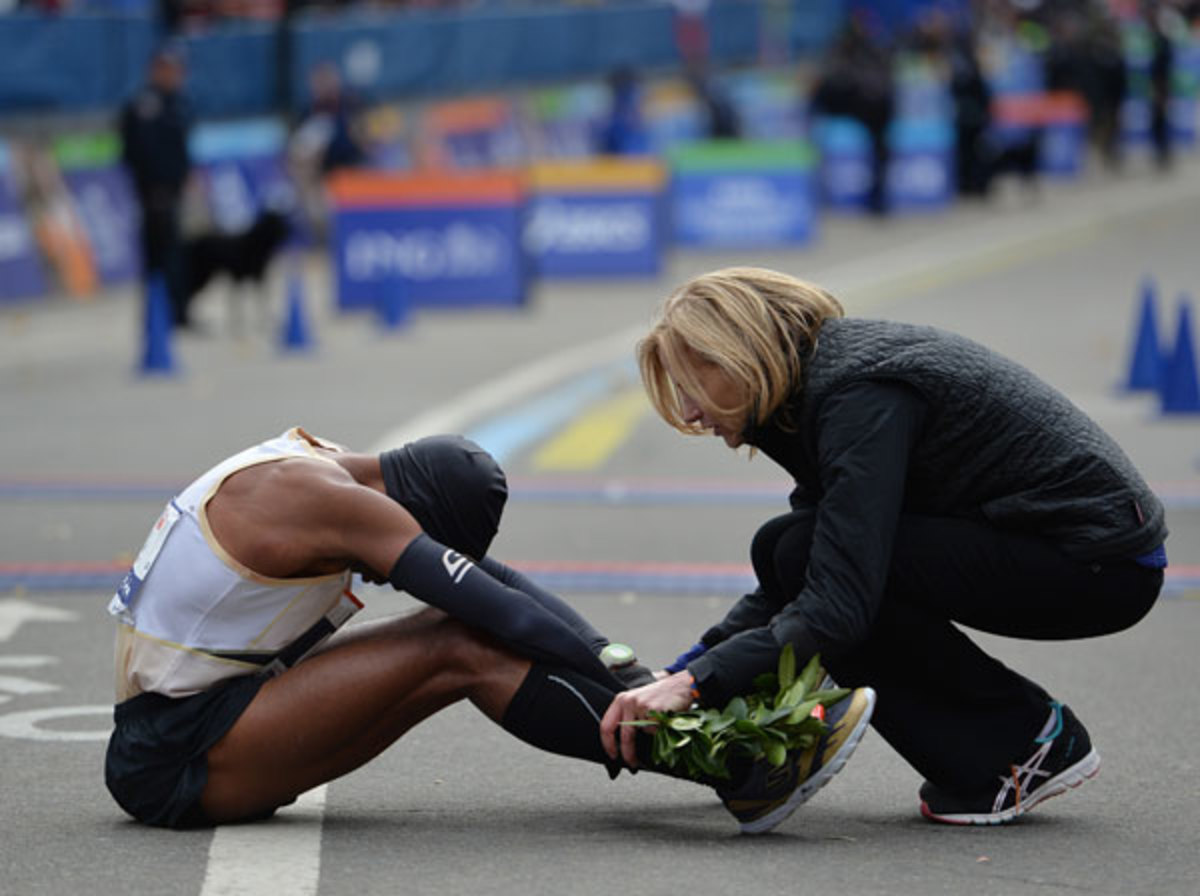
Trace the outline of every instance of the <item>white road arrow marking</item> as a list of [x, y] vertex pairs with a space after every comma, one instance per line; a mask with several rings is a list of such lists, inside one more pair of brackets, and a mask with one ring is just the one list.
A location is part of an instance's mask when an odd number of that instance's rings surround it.
[[32, 621], [55, 622], [70, 622], [78, 619], [78, 613], [50, 606], [35, 603], [18, 598], [0, 600], [0, 642], [10, 641], [23, 623]]

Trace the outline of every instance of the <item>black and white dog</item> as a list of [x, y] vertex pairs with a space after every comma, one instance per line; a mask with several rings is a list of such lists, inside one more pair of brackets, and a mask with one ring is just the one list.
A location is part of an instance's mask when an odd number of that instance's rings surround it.
[[257, 216], [249, 228], [239, 233], [231, 234], [212, 233], [187, 238], [183, 245], [183, 320], [188, 321], [188, 308], [195, 296], [211, 282], [223, 276], [229, 279], [234, 293], [231, 297], [231, 311], [240, 316], [239, 298], [236, 294], [251, 289], [265, 312], [267, 299], [263, 281], [271, 261], [287, 241], [291, 231], [290, 219], [283, 211], [265, 208]]

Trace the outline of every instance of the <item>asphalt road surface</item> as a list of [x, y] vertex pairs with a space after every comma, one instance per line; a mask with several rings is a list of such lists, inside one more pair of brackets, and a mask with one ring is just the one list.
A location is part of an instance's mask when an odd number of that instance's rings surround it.
[[[1133, 170], [1118, 180], [1048, 186], [1037, 200], [1011, 193], [993, 204], [883, 222], [830, 217], [813, 246], [790, 251], [673, 255], [659, 280], [541, 285], [525, 310], [420, 315], [401, 333], [383, 331], [365, 317], [335, 314], [322, 260], [308, 258], [300, 269], [316, 337], [311, 352], [285, 356], [274, 331], [229, 328], [226, 296], [205, 296], [198, 310], [212, 332], [174, 342], [175, 376], [137, 377], [139, 303], [129, 291], [92, 301], [0, 310], [0, 781], [0, 894], [12, 894], [519, 894], [833, 893], [838, 894], [1195, 894], [1200, 880], [1200, 710], [1195, 699], [1200, 637], [1200, 414], [1163, 417], [1152, 398], [1122, 393], [1143, 279], [1154, 278], [1163, 337], [1174, 338], [1180, 294], [1200, 295], [1200, 166], [1192, 158], [1167, 178]], [[631, 642], [649, 663], [667, 662], [724, 610], [748, 583], [748, 543], [757, 523], [784, 507], [788, 484], [769, 461], [732, 454], [716, 439], [685, 439], [652, 417], [631, 369], [632, 343], [669, 287], [694, 272], [735, 262], [774, 265], [821, 282], [842, 296], [850, 313], [933, 323], [971, 335], [1024, 362], [1095, 416], [1124, 446], [1169, 506], [1171, 568], [1167, 592], [1147, 620], [1125, 634], [1083, 642], [1040, 644], [981, 638], [991, 650], [1069, 703], [1088, 726], [1105, 763], [1099, 778], [1006, 828], [966, 830], [930, 825], [917, 813], [919, 777], [871, 733], [843, 773], [772, 836], [745, 839], [709, 790], [645, 774], [609, 781], [602, 769], [533, 751], [462, 705], [427, 721], [368, 767], [307, 795], [268, 823], [181, 834], [129, 823], [103, 789], [101, 766], [110, 713], [112, 628], [103, 605], [166, 497], [213, 461], [296, 423], [357, 448], [380, 448], [434, 429], [467, 432], [503, 457], [513, 493], [495, 553], [559, 591], [615, 639]], [[412, 605], [405, 596], [367, 588], [369, 614], [390, 613]]]

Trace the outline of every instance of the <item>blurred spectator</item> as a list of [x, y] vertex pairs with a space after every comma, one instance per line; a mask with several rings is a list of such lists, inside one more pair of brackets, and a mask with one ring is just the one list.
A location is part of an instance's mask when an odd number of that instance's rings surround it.
[[1125, 64], [1120, 35], [1115, 22], [1104, 8], [1092, 5], [1088, 8], [1059, 10], [1051, 25], [1051, 45], [1046, 55], [1045, 72], [1047, 89], [1051, 91], [1068, 91], [1080, 95], [1088, 110], [1090, 135], [1111, 167], [1120, 164], [1120, 114], [1126, 91]]
[[704, 64], [698, 61], [694, 61], [687, 66], [687, 80], [703, 112], [705, 125], [705, 136], [710, 139], [738, 139], [741, 134], [741, 127], [737, 109], [728, 94], [710, 77]]
[[597, 150], [600, 154], [617, 155], [636, 155], [648, 151], [648, 139], [641, 113], [641, 91], [636, 73], [631, 68], [623, 67], [616, 70], [609, 76], [608, 83], [610, 98], [608, 116], [601, 125], [597, 143]]
[[1122, 109], [1127, 95], [1128, 83], [1121, 35], [1117, 21], [1106, 10], [1097, 8], [1092, 11], [1087, 32], [1087, 42], [1091, 73], [1089, 87], [1090, 93], [1084, 97], [1089, 107], [1091, 137], [1110, 167], [1119, 167], [1122, 157], [1121, 121]]
[[707, 14], [710, 0], [669, 0], [674, 10], [674, 26], [676, 46], [681, 58], [685, 64], [701, 64], [709, 57], [710, 43], [707, 20]]
[[329, 173], [340, 168], [360, 166], [368, 158], [358, 135], [359, 102], [344, 90], [340, 73], [335, 63], [325, 62], [314, 67], [309, 76], [310, 103], [301, 115], [294, 139], [303, 143], [316, 160], [321, 173]]
[[1170, 118], [1170, 105], [1174, 59], [1172, 41], [1167, 22], [1170, 13], [1165, 4], [1152, 0], [1143, 3], [1143, 16], [1148, 29], [1151, 42], [1151, 54], [1149, 72], [1149, 88], [1150, 134], [1157, 166], [1164, 170], [1170, 166], [1172, 156]]
[[151, 59], [147, 81], [144, 87], [121, 108], [118, 127], [122, 143], [122, 159], [130, 174], [141, 213], [140, 235], [144, 274], [147, 281], [156, 274], [164, 277], [172, 306], [175, 324], [183, 326], [188, 324], [181, 245], [181, 218], [184, 194], [191, 168], [188, 146], [191, 112], [182, 91], [186, 67], [180, 51], [169, 47], [158, 50]]
[[957, 27], [943, 10], [932, 8], [919, 17], [907, 42], [911, 50], [925, 62], [945, 86], [950, 99], [955, 138], [955, 169], [958, 194], [962, 196], [985, 196], [988, 190], [995, 147], [991, 145], [992, 91], [982, 67], [974, 31], [964, 24]]
[[359, 103], [344, 91], [340, 74], [335, 64], [327, 62], [313, 68], [309, 76], [310, 101], [289, 141], [288, 152], [291, 173], [298, 190], [306, 221], [317, 236], [323, 238], [327, 225], [327, 210], [324, 193], [324, 178], [336, 170], [360, 166], [367, 162], [367, 154], [358, 134]]
[[949, 87], [953, 108], [956, 154], [957, 185], [959, 194], [965, 196], [982, 196], [987, 193], [990, 179], [989, 138], [992, 119], [991, 113], [992, 93], [982, 68], [973, 34], [965, 28], [948, 37], [947, 55]]
[[813, 114], [845, 117], [857, 120], [866, 128], [871, 144], [871, 181], [868, 197], [868, 207], [874, 214], [887, 213], [886, 177], [889, 159], [888, 132], [894, 114], [894, 80], [890, 50], [875, 40], [858, 17], [853, 17], [835, 43], [819, 75], [811, 101]]

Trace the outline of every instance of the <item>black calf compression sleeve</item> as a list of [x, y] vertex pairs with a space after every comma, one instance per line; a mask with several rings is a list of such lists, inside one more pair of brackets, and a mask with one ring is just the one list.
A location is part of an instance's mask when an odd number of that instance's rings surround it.
[[589, 644], [565, 621], [524, 592], [505, 586], [478, 567], [467, 557], [422, 534], [413, 541], [397, 560], [389, 575], [390, 584], [416, 598], [492, 635], [515, 651], [532, 659], [574, 669], [613, 691], [620, 689], [620, 685]]
[[[603, 751], [598, 726], [616, 691], [605, 687], [571, 670], [535, 664], [515, 694], [501, 722], [506, 730], [528, 744], [553, 753], [603, 764], [614, 778], [624, 765], [620, 760], [612, 760]], [[638, 739], [639, 765], [649, 763], [650, 738], [641, 735]]]
[[[591, 761], [604, 765], [612, 779], [625, 765], [621, 759], [611, 760], [601, 747], [599, 725], [616, 692], [571, 670], [534, 664], [513, 697], [501, 722], [503, 728], [524, 742], [551, 753]], [[682, 769], [672, 769], [655, 765], [652, 758], [652, 736], [639, 731], [635, 741], [638, 769], [691, 780]], [[730, 780], [701, 782], [711, 786], [740, 784], [748, 765], [747, 761], [736, 759], [729, 762], [731, 776]]]

